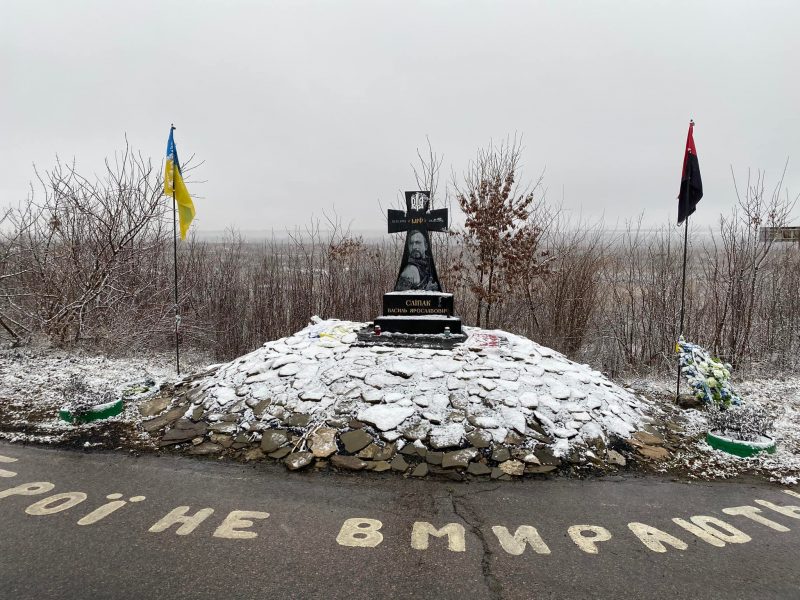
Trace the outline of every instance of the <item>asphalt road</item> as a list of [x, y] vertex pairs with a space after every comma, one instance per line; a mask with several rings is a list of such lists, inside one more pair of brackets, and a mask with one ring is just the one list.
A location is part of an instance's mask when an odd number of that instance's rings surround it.
[[[649, 477], [581, 481], [560, 479], [470, 483], [406, 480], [395, 476], [289, 473], [277, 465], [251, 466], [180, 458], [59, 450], [0, 443], [0, 597], [4, 600], [58, 598], [227, 598], [573, 598], [800, 598], [800, 512], [775, 507], [800, 506], [800, 491], [757, 482], [684, 483]], [[190, 517], [208, 508], [189, 523], [163, 521], [179, 506]], [[724, 510], [742, 506], [756, 507], [749, 514], [768, 519], [766, 523]], [[713, 537], [697, 524], [717, 528]], [[425, 533], [437, 529], [442, 538]]]

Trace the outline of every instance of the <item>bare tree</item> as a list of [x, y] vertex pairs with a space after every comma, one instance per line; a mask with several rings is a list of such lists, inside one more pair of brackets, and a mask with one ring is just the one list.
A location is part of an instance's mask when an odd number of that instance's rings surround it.
[[52, 170], [35, 173], [41, 189], [41, 197], [31, 193], [28, 200], [7, 214], [10, 230], [4, 232], [3, 246], [6, 250], [5, 268], [11, 270], [2, 281], [3, 306], [0, 310], [3, 321], [17, 323], [23, 330], [40, 331], [54, 342], [61, 344], [87, 337], [86, 320], [91, 316], [108, 316], [123, 305], [126, 298], [153, 292], [152, 284], [141, 280], [132, 290], [130, 277], [153, 252], [158, 251], [166, 239], [165, 217], [169, 206], [162, 196], [161, 176], [151, 163], [127, 147], [112, 160], [106, 160], [104, 176], [90, 179], [80, 174], [74, 164], [66, 164], [58, 160]]
[[541, 271], [537, 258], [537, 251], [544, 228], [548, 220], [543, 202], [544, 192], [542, 185], [543, 174], [532, 186], [519, 186], [517, 180], [522, 151], [521, 140], [515, 137], [496, 146], [491, 143], [487, 149], [479, 149], [475, 161], [470, 164], [461, 183], [453, 178], [457, 201], [465, 216], [465, 224], [460, 236], [462, 247], [462, 260], [457, 271], [477, 298], [476, 326], [490, 326], [492, 307], [524, 276], [529, 277]]
[[[521, 290], [524, 296], [530, 317], [539, 333], [537, 339], [554, 344], [562, 351], [572, 356], [578, 354], [584, 346], [588, 332], [590, 320], [598, 309], [601, 291], [601, 276], [606, 258], [607, 243], [604, 239], [602, 229], [599, 224], [592, 226], [579, 222], [573, 226], [563, 223], [560, 218], [547, 232], [549, 250], [544, 251], [536, 262], [536, 270], [522, 278]], [[537, 318], [537, 313], [542, 315], [542, 319]]]
[[[749, 170], [744, 190], [740, 191], [732, 167], [731, 172], [737, 199], [737, 203], [730, 216], [721, 216], [719, 229], [723, 248], [721, 271], [722, 270], [723, 303], [716, 315], [713, 348], [718, 354], [729, 357], [734, 362], [746, 354], [758, 302], [757, 291], [761, 286], [764, 273], [763, 268], [772, 248], [774, 240], [768, 237], [763, 241], [760, 236], [760, 227], [785, 227], [798, 198], [791, 199], [783, 188], [786, 166], [771, 193], [766, 192], [765, 173], [759, 170], [754, 176]], [[715, 269], [720, 270], [719, 261], [714, 261]]]
[[427, 147], [427, 151], [424, 155], [418, 147], [417, 151], [418, 165], [411, 164], [417, 185], [419, 190], [426, 190], [430, 192], [431, 204], [433, 208], [434, 201], [438, 199], [438, 191], [441, 166], [445, 157], [434, 152], [429, 138], [426, 135]]

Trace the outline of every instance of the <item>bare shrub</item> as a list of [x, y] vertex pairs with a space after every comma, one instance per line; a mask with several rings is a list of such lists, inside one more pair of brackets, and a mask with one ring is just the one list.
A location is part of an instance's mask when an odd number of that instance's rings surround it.
[[762, 441], [763, 436], [768, 436], [773, 426], [775, 419], [764, 406], [753, 404], [744, 404], [723, 409], [713, 408], [707, 412], [709, 431], [731, 438], [743, 441], [755, 442]]
[[526, 277], [523, 281], [522, 291], [537, 339], [571, 356], [577, 356], [585, 345], [591, 322], [601, 300], [601, 276], [606, 259], [607, 242], [599, 225], [587, 226], [580, 223], [573, 227], [568, 223], [560, 223], [550, 236], [551, 240], [543, 258], [547, 267], [546, 277]]
[[464, 229], [460, 232], [461, 254], [458, 264], [453, 267], [477, 299], [475, 325], [492, 326], [492, 308], [505, 297], [522, 278], [537, 274], [539, 267], [535, 260], [545, 221], [542, 202], [542, 176], [531, 186], [520, 186], [517, 181], [521, 164], [522, 140], [515, 139], [478, 150], [476, 160], [469, 165], [462, 184], [453, 180], [457, 201], [465, 217]]
[[614, 371], [623, 370], [633, 365], [641, 369], [650, 369], [673, 360], [675, 342], [677, 338], [677, 312], [679, 304], [682, 246], [679, 233], [674, 228], [642, 231], [641, 220], [629, 224], [616, 241], [603, 271], [604, 289], [603, 322], [599, 325], [617, 348], [612, 352], [613, 362], [609, 368]]
[[163, 221], [168, 206], [162, 199], [160, 174], [150, 162], [127, 147], [105, 163], [105, 171], [101, 177], [89, 179], [81, 175], [74, 165], [57, 161], [54, 169], [37, 174], [41, 194], [31, 193], [27, 201], [7, 214], [9, 229], [3, 232], [4, 261], [2, 286], [3, 322], [16, 324], [21, 331], [40, 331], [54, 343], [61, 344], [103, 336], [122, 311], [130, 310], [131, 303], [156, 291], [149, 282], [141, 281], [132, 286], [131, 276], [142, 269], [167, 238]]
[[60, 391], [64, 402], [64, 406], [73, 416], [73, 420], [79, 423], [85, 420], [87, 414], [96, 406], [102, 404], [112, 402], [116, 399], [115, 393], [111, 390], [104, 387], [98, 387], [90, 385], [84, 376], [78, 375], [73, 375]]
[[783, 175], [770, 195], [765, 192], [765, 174], [759, 171], [754, 177], [749, 171], [745, 189], [741, 193], [732, 170], [732, 175], [738, 201], [730, 216], [721, 215], [719, 229], [722, 246], [721, 253], [714, 247], [713, 255], [703, 264], [713, 268], [706, 271], [706, 281], [712, 281], [717, 291], [717, 295], [709, 295], [710, 307], [713, 314], [714, 332], [711, 346], [714, 353], [736, 365], [747, 356], [759, 303], [763, 301], [758, 292], [765, 287], [766, 267], [774, 243], [772, 239], [763, 242], [759, 236], [760, 226], [780, 227], [785, 225], [795, 203], [782, 195]]

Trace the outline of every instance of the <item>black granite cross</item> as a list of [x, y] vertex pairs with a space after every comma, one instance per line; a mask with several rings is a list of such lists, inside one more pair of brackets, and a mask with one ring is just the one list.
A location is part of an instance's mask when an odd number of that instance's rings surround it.
[[[430, 191], [405, 191], [407, 211], [388, 209], [388, 233], [407, 232], [406, 242], [401, 267], [395, 287], [396, 291], [416, 290], [441, 291], [441, 287], [430, 250], [429, 231], [446, 231], [448, 224], [448, 209], [429, 210], [430, 202]], [[418, 240], [420, 233], [425, 243]]]
[[388, 233], [396, 233], [416, 229], [430, 231], [446, 231], [448, 224], [448, 209], [429, 210], [430, 199], [428, 191], [405, 191], [407, 211], [388, 209]]

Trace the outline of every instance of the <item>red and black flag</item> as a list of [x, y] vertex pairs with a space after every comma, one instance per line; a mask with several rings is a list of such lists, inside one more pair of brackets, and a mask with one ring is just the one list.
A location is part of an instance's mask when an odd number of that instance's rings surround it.
[[678, 226], [691, 215], [695, 212], [697, 204], [703, 196], [703, 190], [697, 154], [693, 137], [693, 132], [694, 122], [690, 120], [682, 172], [679, 196]]

